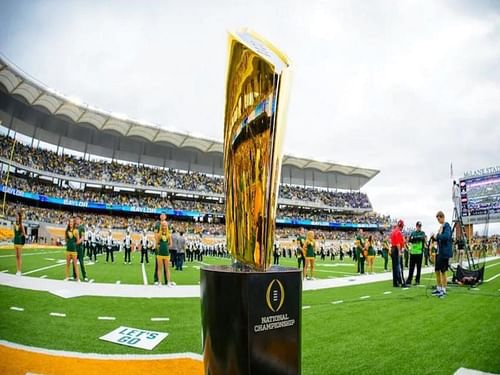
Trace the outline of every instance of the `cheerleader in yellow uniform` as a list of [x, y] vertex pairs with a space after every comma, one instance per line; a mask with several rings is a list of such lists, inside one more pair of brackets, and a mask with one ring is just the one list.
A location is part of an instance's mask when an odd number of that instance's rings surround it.
[[169, 230], [167, 221], [162, 221], [160, 225], [160, 230], [156, 234], [156, 241], [158, 245], [158, 252], [156, 258], [158, 262], [158, 268], [157, 272], [158, 278], [158, 285], [161, 285], [161, 276], [165, 269], [167, 279], [166, 281], [168, 286], [174, 285], [170, 280], [169, 262], [170, 262], [170, 249], [172, 245], [172, 238], [171, 234]]
[[69, 274], [70, 262], [73, 261], [73, 266], [75, 270], [76, 281], [80, 283], [79, 275], [79, 271], [77, 263], [77, 243], [79, 240], [79, 234], [78, 230], [75, 226], [73, 217], [69, 221], [69, 222], [65, 232], [66, 246], [66, 280], [69, 280]]
[[14, 236], [14, 247], [16, 255], [16, 268], [17, 270], [16, 275], [19, 276], [21, 275], [22, 259], [21, 257], [22, 253], [22, 249], [25, 242], [25, 229], [22, 222], [22, 214], [20, 210], [16, 216], [16, 221], [13, 226]]
[[303, 252], [305, 255], [305, 260], [304, 279], [306, 276], [308, 267], [310, 270], [310, 279], [313, 279], [314, 275], [315, 249], [316, 251], [316, 242], [314, 238], [314, 232], [308, 230], [306, 239], [303, 246]]

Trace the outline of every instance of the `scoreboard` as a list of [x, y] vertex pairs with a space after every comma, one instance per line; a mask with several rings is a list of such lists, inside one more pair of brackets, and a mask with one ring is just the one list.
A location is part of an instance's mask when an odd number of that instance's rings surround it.
[[500, 173], [495, 173], [489, 175], [477, 176], [460, 179], [460, 194], [462, 218], [465, 224], [479, 223], [489, 221], [491, 222], [500, 221]]

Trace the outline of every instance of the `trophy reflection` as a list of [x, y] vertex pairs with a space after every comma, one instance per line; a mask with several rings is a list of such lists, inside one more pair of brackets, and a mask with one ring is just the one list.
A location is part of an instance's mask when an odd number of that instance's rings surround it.
[[269, 269], [274, 243], [275, 224], [282, 157], [282, 146], [286, 117], [286, 108], [288, 99], [290, 75], [289, 59], [263, 38], [248, 30], [243, 30], [229, 35], [229, 56], [227, 73], [224, 136], [224, 166], [226, 190], [226, 225], [227, 247], [229, 251], [236, 260], [253, 269], [261, 271]]

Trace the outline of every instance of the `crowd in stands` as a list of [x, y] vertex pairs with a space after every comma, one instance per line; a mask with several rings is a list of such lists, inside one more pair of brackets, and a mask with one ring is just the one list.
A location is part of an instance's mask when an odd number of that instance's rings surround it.
[[[16, 177], [11, 175], [8, 181], [8, 186], [19, 190], [41, 194], [54, 197], [84, 201], [90, 201], [108, 204], [118, 204], [152, 208], [171, 208], [177, 210], [188, 210], [206, 213], [225, 214], [224, 204], [212, 203], [188, 200], [170, 199], [154, 195], [134, 192], [125, 192], [86, 190], [74, 189], [67, 185], [63, 186], [58, 186], [48, 182], [35, 179], [29, 179]], [[373, 212], [355, 215], [349, 215], [317, 209], [302, 209], [298, 207], [288, 206], [281, 205], [277, 213], [278, 218], [288, 218], [310, 220], [362, 224], [387, 224], [391, 221], [389, 217], [379, 215]]]
[[[13, 218], [18, 211], [23, 211], [24, 221], [31, 222], [48, 223], [62, 225], [66, 223], [75, 213], [82, 217], [83, 222], [92, 227], [119, 229], [130, 229], [136, 232], [141, 232], [144, 230], [152, 231], [156, 218], [150, 216], [138, 215], [124, 217], [126, 216], [78, 212], [29, 206], [21, 203], [7, 202], [6, 207], [6, 216]], [[191, 233], [217, 235], [225, 235], [225, 226], [221, 224], [201, 222], [197, 222], [175, 221], [169, 220], [177, 229], [182, 230], [187, 233]], [[336, 231], [315, 229], [318, 239], [331, 240], [352, 240], [355, 236], [357, 232]], [[276, 239], [296, 238], [298, 228], [276, 228]]]
[[[13, 156], [13, 160], [17, 163], [37, 169], [71, 177], [82, 178], [104, 182], [114, 182], [155, 187], [160, 187], [210, 193], [223, 193], [224, 189], [223, 177], [217, 176], [210, 176], [202, 173], [192, 172], [187, 173], [167, 168], [158, 168], [137, 164], [127, 164], [119, 162], [95, 161], [88, 160], [67, 154], [59, 154], [55, 152], [39, 148], [35, 148], [17, 142]], [[280, 188], [279, 196], [283, 198], [317, 203], [340, 208], [358, 208], [371, 209], [371, 205], [366, 194], [359, 192], [342, 192], [306, 187], [286, 185], [282, 184]], [[5, 136], [0, 136], [0, 156], [10, 159], [10, 152], [12, 147], [13, 139]]]

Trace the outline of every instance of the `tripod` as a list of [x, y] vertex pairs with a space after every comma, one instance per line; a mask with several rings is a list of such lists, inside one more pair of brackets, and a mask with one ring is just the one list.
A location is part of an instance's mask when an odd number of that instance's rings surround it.
[[464, 250], [467, 257], [468, 267], [470, 270], [479, 268], [477, 267], [479, 266], [475, 263], [473, 255], [469, 245], [469, 242], [465, 230], [461, 214], [460, 214], [456, 205], [455, 204], [453, 215], [453, 224], [452, 233], [456, 232], [456, 241], [458, 245], [459, 250]]

